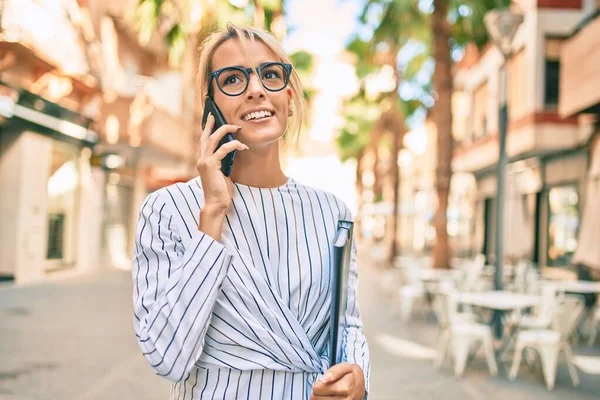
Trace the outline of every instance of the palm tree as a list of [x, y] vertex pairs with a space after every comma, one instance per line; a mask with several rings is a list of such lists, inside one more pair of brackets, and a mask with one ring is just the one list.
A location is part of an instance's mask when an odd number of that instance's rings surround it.
[[397, 159], [402, 146], [402, 140], [406, 130], [404, 121], [406, 116], [405, 112], [411, 108], [404, 106], [397, 93], [404, 73], [401, 69], [396, 58], [401, 48], [410, 40], [426, 34], [426, 30], [420, 29], [422, 23], [416, 23], [422, 16], [414, 2], [387, 1], [371, 0], [366, 5], [361, 16], [362, 23], [367, 25], [372, 8], [383, 7], [378, 24], [374, 30], [372, 38], [367, 42], [356, 38], [351, 42], [347, 48], [358, 56], [357, 70], [359, 77], [364, 77], [385, 65], [393, 71], [394, 85], [391, 91], [382, 94], [378, 103], [385, 107], [371, 130], [372, 144], [375, 149], [375, 187], [376, 197], [380, 189], [379, 158], [379, 149], [380, 141], [386, 137], [390, 137], [391, 159], [387, 163], [388, 182], [391, 186], [391, 192], [392, 214], [389, 221], [389, 234], [390, 246], [388, 254], [388, 266], [392, 266], [398, 253], [397, 240], [399, 209], [399, 195], [400, 177]]
[[[358, 210], [362, 208], [364, 196], [363, 173], [365, 169], [364, 156], [370, 152], [374, 152], [379, 140], [379, 136], [376, 125], [380, 112], [378, 105], [373, 101], [368, 99], [363, 86], [356, 95], [344, 103], [343, 111], [344, 125], [336, 139], [339, 155], [342, 162], [353, 158], [356, 162], [356, 185], [358, 204]], [[360, 219], [357, 219], [357, 225], [355, 231], [359, 236], [361, 232], [360, 223]]]
[[435, 68], [433, 76], [433, 87], [437, 96], [435, 104], [432, 110], [431, 117], [437, 128], [437, 152], [438, 162], [436, 170], [436, 188], [438, 200], [438, 206], [435, 216], [436, 241], [433, 252], [433, 267], [438, 268], [450, 268], [451, 251], [447, 231], [447, 215], [448, 203], [452, 173], [452, 163], [454, 143], [452, 131], [452, 109], [451, 102], [453, 90], [452, 68], [453, 64], [451, 42], [463, 47], [471, 40], [481, 47], [489, 40], [483, 22], [483, 17], [488, 10], [509, 5], [511, 0], [478, 0], [474, 1], [456, 0], [433, 0], [433, 10], [430, 22], [433, 39], [433, 56], [435, 60]]
[[384, 17], [379, 20], [374, 32], [393, 32], [399, 29], [405, 29], [408, 22], [414, 32], [421, 32], [420, 28], [429, 30], [431, 38], [424, 35], [414, 39], [422, 41], [427, 47], [435, 62], [435, 68], [431, 82], [436, 100], [431, 113], [431, 119], [437, 127], [437, 147], [438, 161], [436, 171], [436, 187], [438, 202], [435, 218], [436, 240], [433, 253], [433, 266], [439, 268], [449, 268], [451, 253], [447, 231], [447, 209], [452, 172], [451, 168], [453, 149], [451, 97], [453, 89], [452, 82], [453, 50], [461, 48], [471, 41], [482, 47], [488, 40], [483, 21], [484, 14], [491, 9], [507, 6], [511, 0], [433, 0], [431, 9], [419, 8], [420, 18], [415, 15], [415, 2], [411, 0], [366, 0], [363, 15], [367, 15], [372, 6], [378, 7]]

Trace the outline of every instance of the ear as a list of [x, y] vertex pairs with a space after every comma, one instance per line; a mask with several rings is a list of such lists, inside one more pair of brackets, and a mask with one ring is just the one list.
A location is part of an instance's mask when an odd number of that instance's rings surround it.
[[286, 90], [286, 92], [288, 95], [288, 117], [289, 117], [293, 116], [292, 101], [292, 97], [293, 93], [292, 89], [288, 87]]

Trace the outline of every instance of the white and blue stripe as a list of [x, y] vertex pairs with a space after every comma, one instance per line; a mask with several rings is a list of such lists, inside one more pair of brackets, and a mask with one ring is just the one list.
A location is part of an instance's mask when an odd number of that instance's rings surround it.
[[[133, 266], [135, 330], [142, 353], [157, 374], [174, 381], [170, 399], [308, 399], [314, 382], [328, 367], [327, 352], [330, 293], [329, 267], [332, 260], [332, 244], [338, 221], [352, 219], [347, 206], [331, 194], [305, 186], [292, 179], [279, 188], [266, 189], [234, 184], [233, 202], [226, 218], [221, 243], [198, 231], [198, 217], [205, 198], [198, 178], [161, 189], [149, 195], [142, 207], [137, 227]], [[346, 303], [342, 356], [344, 361], [357, 364], [364, 370], [368, 391], [369, 353], [357, 305], [358, 278], [353, 257]]]

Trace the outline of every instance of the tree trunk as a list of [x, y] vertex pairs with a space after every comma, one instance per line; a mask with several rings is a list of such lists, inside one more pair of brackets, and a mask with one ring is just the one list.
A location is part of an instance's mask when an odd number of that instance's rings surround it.
[[369, 147], [373, 153], [374, 157], [373, 166], [373, 170], [372, 170], [374, 179], [372, 188], [373, 194], [373, 202], [375, 203], [381, 200], [382, 194], [381, 174], [379, 166], [380, 162], [380, 142], [383, 135], [382, 134], [383, 125], [380, 121], [376, 121], [375, 125], [371, 131]]
[[436, 99], [432, 114], [432, 118], [437, 128], [437, 149], [436, 188], [438, 200], [438, 206], [435, 217], [436, 240], [433, 252], [433, 268], [450, 268], [451, 250], [449, 244], [447, 229], [447, 214], [452, 168], [453, 139], [452, 132], [452, 114], [451, 103], [453, 83], [452, 78], [452, 65], [449, 42], [451, 35], [451, 27], [447, 20], [448, 6], [448, 0], [434, 0], [434, 9], [431, 20], [433, 36], [433, 47], [435, 63], [435, 68], [433, 78], [433, 86], [436, 93]]
[[[403, 130], [398, 131], [393, 131], [392, 150], [393, 161], [391, 167], [392, 193], [392, 207], [391, 230], [391, 242], [388, 263], [389, 268], [395, 266], [395, 260], [398, 254], [398, 228], [399, 208], [400, 176], [398, 164], [399, 155], [402, 145]], [[395, 91], [393, 96], [397, 96]]]
[[265, 11], [261, 4], [255, 0], [254, 3], [254, 10], [253, 14], [254, 14], [253, 26], [259, 29], [265, 29]]
[[363, 197], [364, 187], [362, 179], [363, 171], [364, 167], [363, 158], [365, 152], [364, 150], [357, 156], [356, 174], [355, 178], [356, 180], [355, 185], [357, 197], [357, 218], [355, 220], [355, 226], [354, 233], [357, 238], [357, 240], [361, 240], [362, 238], [361, 220], [358, 216], [363, 214], [361, 213], [364, 202]]

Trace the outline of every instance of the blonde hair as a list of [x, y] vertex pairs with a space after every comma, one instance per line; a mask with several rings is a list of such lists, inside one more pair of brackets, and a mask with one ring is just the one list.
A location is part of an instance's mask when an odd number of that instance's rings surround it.
[[[241, 27], [229, 22], [225, 29], [220, 30], [210, 34], [201, 45], [199, 51], [200, 55], [199, 64], [197, 75], [197, 93], [199, 97], [201, 114], [203, 113], [204, 101], [209, 89], [208, 84], [212, 70], [212, 59], [217, 48], [229, 39], [238, 39], [244, 52], [248, 56], [246, 41], [254, 42], [258, 41], [263, 44], [273, 52], [279, 60], [274, 60], [281, 62], [291, 64], [291, 60], [284, 51], [279, 42], [268, 32], [254, 28], [248, 27]], [[288, 85], [292, 90], [292, 108], [293, 114], [290, 118], [284, 137], [287, 142], [295, 137], [296, 144], [302, 123], [304, 111], [304, 104], [303, 89], [298, 75], [294, 69], [292, 69]]]

